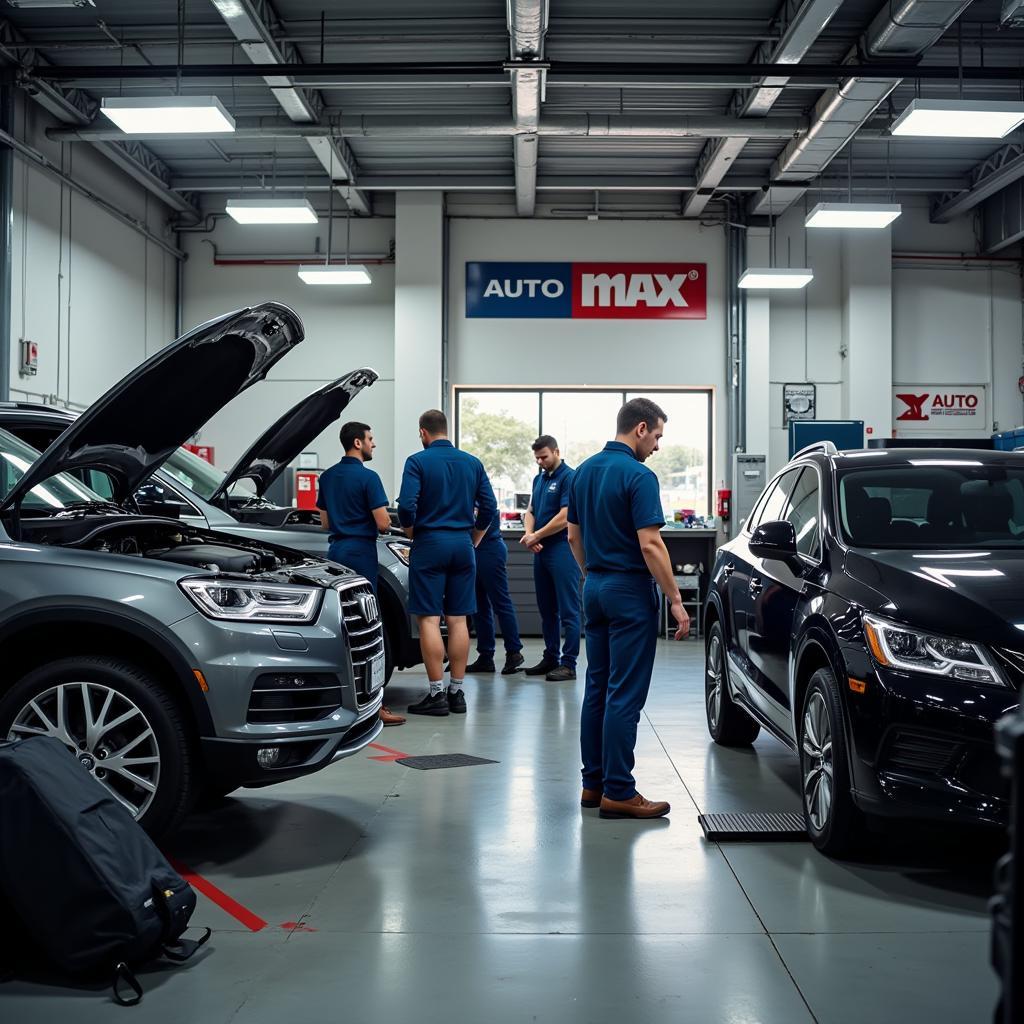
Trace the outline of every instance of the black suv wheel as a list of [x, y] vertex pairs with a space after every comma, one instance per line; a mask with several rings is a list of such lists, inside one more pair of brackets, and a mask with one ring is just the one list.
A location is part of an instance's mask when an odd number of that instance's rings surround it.
[[723, 633], [720, 623], [715, 622], [709, 632], [706, 651], [705, 706], [709, 733], [717, 744], [728, 747], [747, 746], [755, 742], [761, 727], [734, 703], [729, 691]]
[[799, 738], [803, 803], [809, 836], [819, 851], [832, 857], [841, 857], [854, 852], [862, 835], [864, 823], [851, 795], [849, 757], [843, 725], [843, 712], [835, 676], [829, 668], [821, 668], [812, 675], [804, 700], [800, 719]]
[[63, 742], [82, 764], [135, 818], [152, 836], [159, 836], [177, 825], [190, 806], [193, 784], [194, 748], [179, 708], [155, 678], [138, 666], [112, 658], [83, 656], [66, 658], [34, 669], [13, 685], [0, 700], [0, 736], [14, 741], [36, 735], [50, 735]]

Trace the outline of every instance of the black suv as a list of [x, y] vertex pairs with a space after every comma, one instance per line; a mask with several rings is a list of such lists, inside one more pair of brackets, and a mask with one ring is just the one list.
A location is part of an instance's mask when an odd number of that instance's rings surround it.
[[711, 738], [725, 746], [748, 745], [763, 726], [800, 756], [804, 808], [810, 837], [821, 851], [838, 856], [855, 846], [868, 816], [908, 817], [990, 824], [1005, 824], [1009, 807], [993, 744], [993, 723], [1018, 706], [1024, 671], [1024, 455], [980, 450], [903, 449], [838, 452], [827, 442], [802, 450], [767, 486], [740, 535], [719, 549], [706, 608], [706, 712]]

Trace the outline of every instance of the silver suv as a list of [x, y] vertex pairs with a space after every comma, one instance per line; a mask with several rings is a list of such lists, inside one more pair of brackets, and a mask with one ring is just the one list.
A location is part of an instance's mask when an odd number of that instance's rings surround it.
[[[202, 790], [222, 793], [239, 786], [263, 786], [312, 772], [362, 749], [377, 736], [384, 671], [383, 638], [376, 600], [366, 580], [336, 564], [270, 543], [257, 543], [139, 512], [133, 495], [166, 458], [236, 395], [258, 381], [303, 338], [301, 320], [286, 306], [269, 302], [204, 324], [156, 354], [81, 415], [43, 454], [0, 429], [0, 650], [5, 670], [0, 683], [0, 738], [54, 735], [76, 752], [83, 765], [155, 835], [173, 829]], [[81, 478], [85, 470], [104, 474], [106, 498], [87, 488]]]

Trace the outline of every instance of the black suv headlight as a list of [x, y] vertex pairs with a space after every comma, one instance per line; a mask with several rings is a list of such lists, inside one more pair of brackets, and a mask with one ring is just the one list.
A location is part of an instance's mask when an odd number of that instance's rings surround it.
[[986, 685], [1007, 685], [989, 655], [982, 646], [965, 640], [935, 635], [865, 613], [863, 617], [864, 632], [869, 649], [876, 662], [884, 667], [945, 677]]
[[316, 618], [323, 590], [315, 586], [245, 582], [216, 577], [196, 577], [180, 580], [179, 585], [183, 591], [207, 617], [223, 620], [285, 624], [310, 623]]

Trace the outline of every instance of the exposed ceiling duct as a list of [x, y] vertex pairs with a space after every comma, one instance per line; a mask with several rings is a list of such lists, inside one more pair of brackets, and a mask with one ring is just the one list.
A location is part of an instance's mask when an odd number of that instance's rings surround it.
[[515, 128], [514, 155], [517, 212], [521, 216], [533, 216], [536, 204], [536, 182], [539, 142], [537, 132], [544, 93], [544, 69], [529, 65], [542, 61], [549, 14], [548, 0], [507, 0], [508, 29], [510, 40], [512, 104]]
[[[770, 191], [750, 208], [755, 213], [780, 212], [803, 194], [793, 189], [819, 176], [880, 105], [900, 83], [901, 79], [855, 77], [828, 91], [817, 101], [808, 132], [788, 145], [772, 167]], [[843, 63], [855, 63], [863, 57], [874, 60], [919, 57], [941, 37], [970, 5], [971, 0], [890, 0], [879, 12], [862, 38], [860, 46], [850, 49]], [[775, 188], [787, 190], [788, 202], [784, 202], [781, 193], [772, 194]]]

